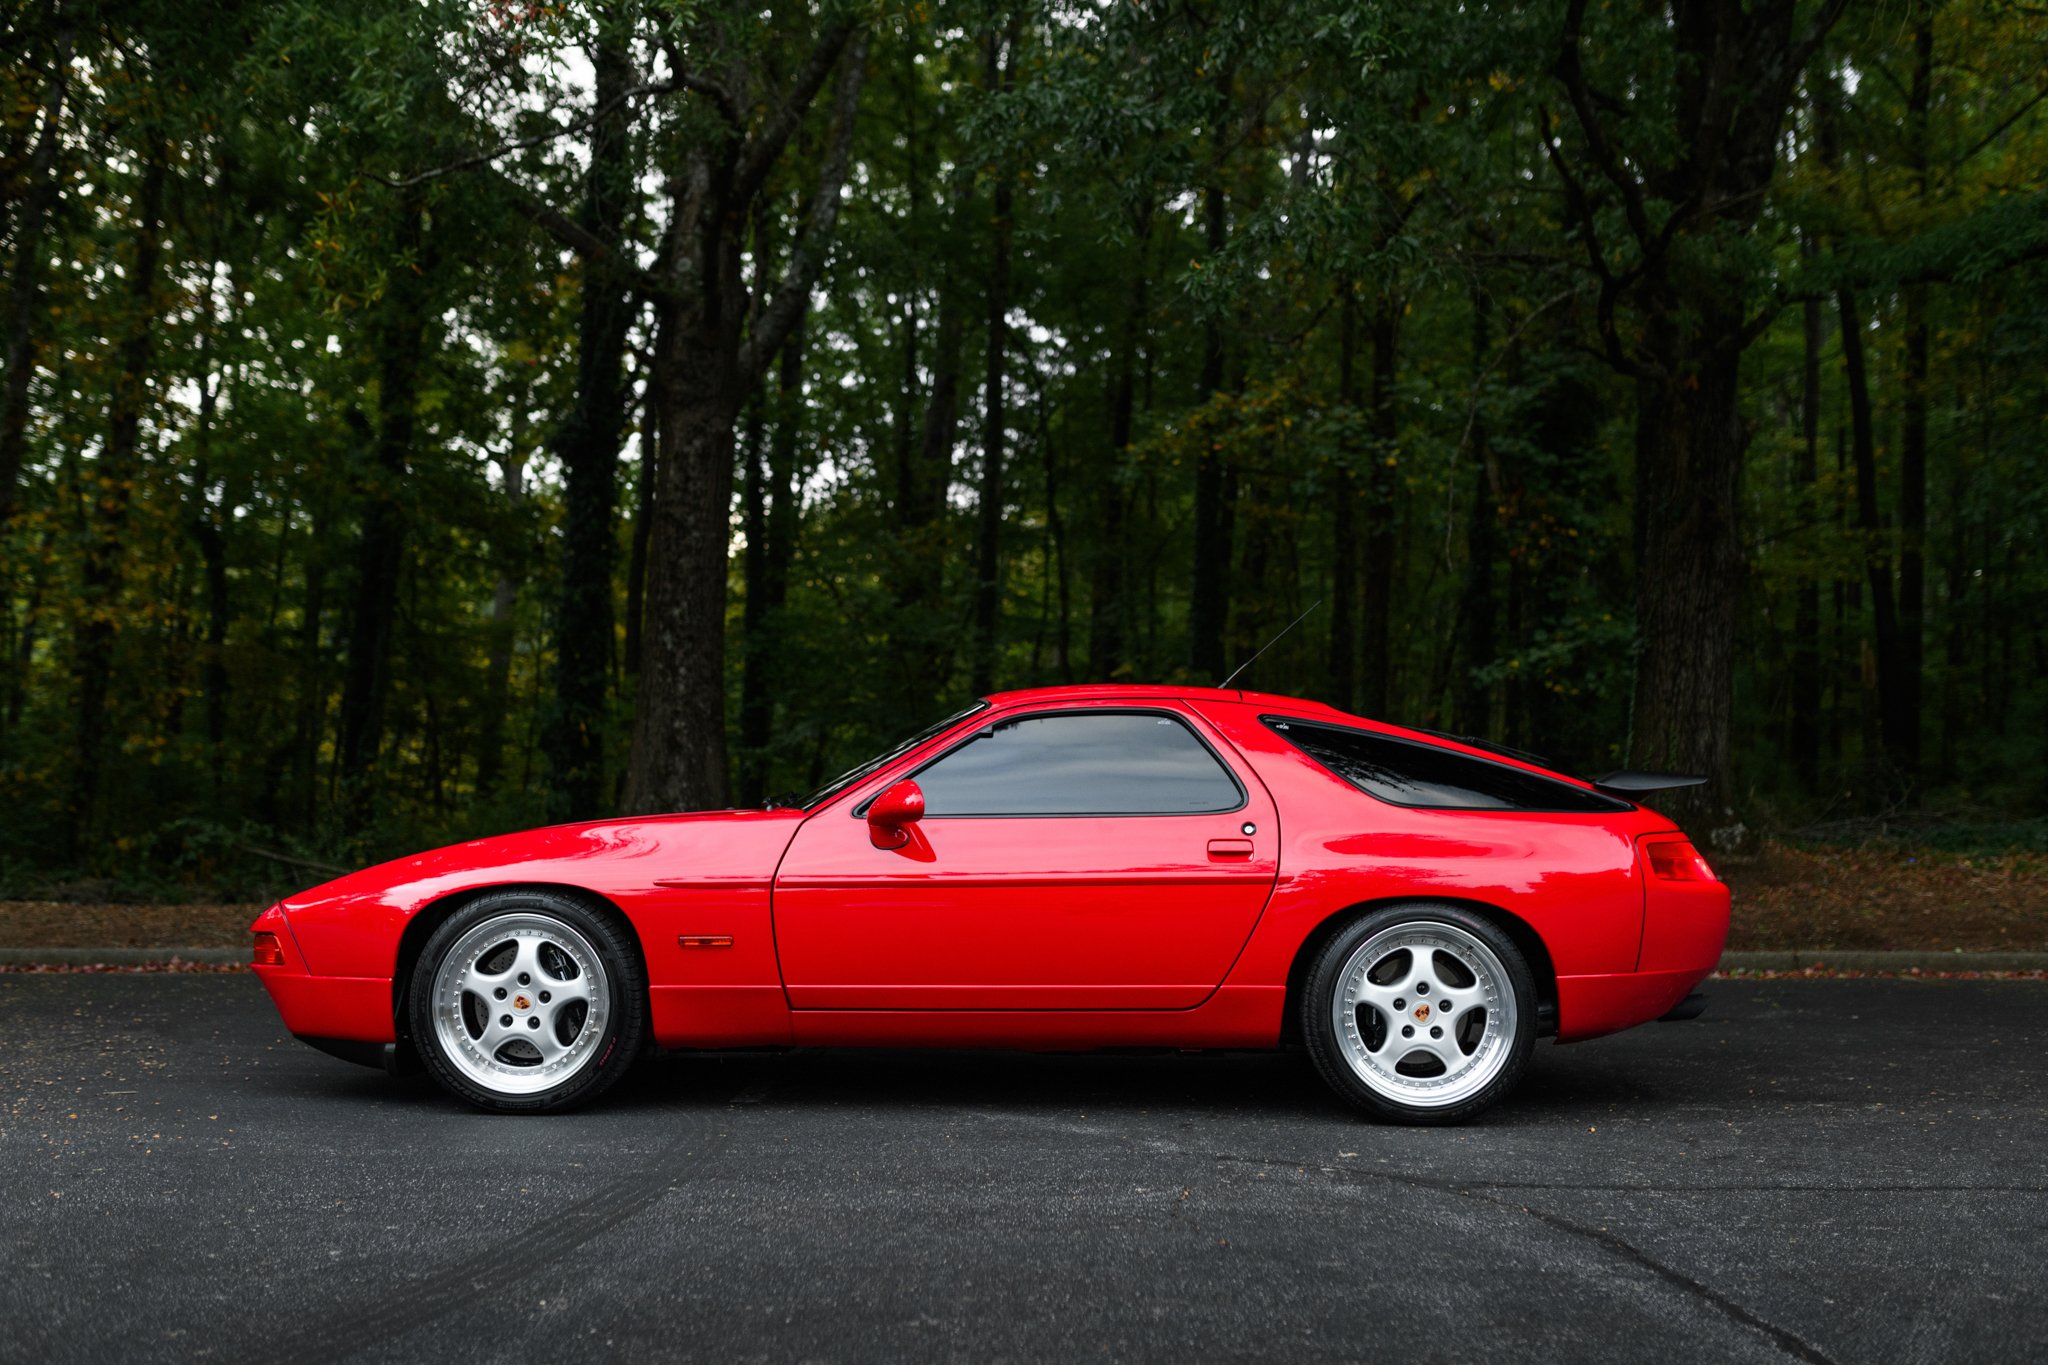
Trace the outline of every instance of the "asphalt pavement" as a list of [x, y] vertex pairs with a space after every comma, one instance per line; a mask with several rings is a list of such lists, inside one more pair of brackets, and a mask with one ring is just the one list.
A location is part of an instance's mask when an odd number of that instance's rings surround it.
[[2048, 983], [1847, 980], [1716, 983], [1706, 1017], [1564, 1048], [1542, 1043], [1521, 1090], [1478, 1124], [1444, 1131], [1376, 1127], [1338, 1107], [1299, 1056], [820, 1053], [665, 1059], [641, 1067], [593, 1109], [560, 1117], [496, 1118], [462, 1109], [421, 1079], [398, 1081], [320, 1055], [287, 1037], [250, 976], [0, 975], [0, 1361], [269, 1361], [864, 1360], [2019, 1361], [2048, 1357]]

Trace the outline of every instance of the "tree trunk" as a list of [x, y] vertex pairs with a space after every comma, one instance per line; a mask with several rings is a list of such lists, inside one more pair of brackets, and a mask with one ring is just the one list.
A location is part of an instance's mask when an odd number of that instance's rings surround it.
[[[997, 166], [992, 197], [993, 238], [987, 292], [982, 479], [979, 495], [975, 629], [970, 688], [978, 696], [994, 691], [1002, 585], [1001, 532], [1003, 523], [1006, 426], [1006, 368], [1009, 341], [1008, 320], [1014, 186], [1006, 166]], [[988, 38], [985, 79], [990, 91], [1006, 92], [1011, 88], [1022, 19], [1013, 11], [1005, 33]]]
[[[1229, 615], [1229, 579], [1233, 547], [1227, 510], [1227, 476], [1223, 455], [1212, 448], [1197, 452], [1194, 475], [1193, 547], [1190, 608], [1191, 666], [1200, 681], [1220, 683], [1231, 670], [1226, 647]], [[1223, 389], [1226, 364], [1226, 344], [1222, 319], [1213, 315], [1204, 322], [1202, 364], [1198, 379], [1197, 402], [1211, 403]], [[1207, 252], [1213, 263], [1227, 245], [1228, 203], [1223, 188], [1212, 184], [1204, 191], [1204, 214]]]
[[[1903, 288], [1905, 334], [1901, 384], [1898, 619], [1898, 744], [1892, 759], [1909, 782], [1919, 776], [1923, 725], [1925, 568], [1927, 517], [1927, 423], [1929, 359], [1928, 286], [1916, 282]], [[1924, 203], [1928, 194], [1928, 125], [1933, 65], [1932, 10], [1926, 3], [1915, 3], [1914, 60], [1906, 110], [1908, 163], [1914, 177], [1917, 197]]]
[[[781, 116], [739, 147], [691, 146], [672, 181], [677, 199], [658, 274], [656, 358], [650, 376], [662, 442], [654, 492], [642, 665], [625, 798], [629, 813], [723, 806], [729, 781], [725, 727], [725, 615], [733, 476], [733, 426], [746, 396], [801, 317], [838, 213], [867, 57], [867, 36], [840, 22], [822, 33]], [[745, 225], [768, 170], [777, 163], [799, 116], [836, 67], [840, 72], [830, 135], [811, 198], [805, 232], [772, 296], [765, 286], [751, 296], [744, 282]]]
[[5, 676], [5, 729], [10, 738], [20, 724], [27, 695], [27, 687], [35, 651], [44, 600], [53, 571], [51, 552], [56, 540], [56, 531], [53, 525], [45, 527], [33, 556], [30, 582], [22, 608], [19, 627], [12, 644], [12, 667]]
[[[594, 817], [606, 803], [605, 769], [608, 698], [614, 647], [613, 582], [617, 462], [629, 397], [623, 377], [626, 337], [638, 305], [616, 274], [599, 264], [586, 262], [582, 284], [577, 386], [574, 403], [555, 445], [565, 470], [562, 578], [556, 625], [556, 681], [553, 709], [542, 740], [549, 762], [549, 815], [558, 821]], [[616, 249], [635, 190], [629, 135], [623, 110], [593, 125], [582, 222], [594, 238]], [[593, 54], [598, 107], [616, 105], [632, 74], [624, 44], [606, 39], [595, 44]]]
[[[1353, 452], [1344, 449], [1331, 469], [1332, 557], [1328, 659], [1331, 705], [1349, 711], [1357, 706], [1357, 591], [1359, 574], [1356, 517], [1356, 486], [1348, 462]], [[1348, 411], [1356, 407], [1356, 350], [1357, 314], [1355, 288], [1349, 280], [1339, 285], [1339, 345], [1338, 404]]]
[[[894, 463], [896, 512], [901, 520], [918, 500], [917, 442], [919, 419], [921, 318], [918, 309], [919, 288], [904, 289], [900, 325], [901, 367], [894, 414]], [[920, 225], [927, 193], [918, 94], [921, 88], [919, 30], [912, 26], [902, 50], [902, 78], [905, 211], [902, 218], [902, 243], [914, 259], [925, 260], [929, 251]], [[943, 316], [946, 292], [942, 283], [940, 309]]]
[[637, 677], [641, 667], [643, 614], [652, 511], [659, 447], [654, 390], [650, 383], [643, 399], [643, 426], [637, 442], [640, 456], [635, 485], [635, 515], [630, 544], [626, 594], [626, 618], [624, 632], [624, 668], [628, 674]]
[[1636, 526], [1638, 586], [1636, 605], [1638, 649], [1629, 759], [1638, 767], [1709, 776], [1707, 789], [1683, 789], [1657, 802], [1660, 810], [1701, 833], [1726, 796], [1737, 592], [1742, 572], [1737, 495], [1747, 435], [1738, 408], [1739, 351], [1716, 342], [1739, 329], [1741, 319], [1706, 316], [1699, 324], [1699, 348], [1672, 323], [1659, 325], [1649, 340], [1662, 358], [1662, 374], [1638, 379]]
[[318, 769], [328, 701], [328, 686], [321, 656], [321, 636], [325, 610], [326, 565], [323, 515], [316, 506], [311, 517], [304, 561], [304, 589], [297, 643], [299, 692], [296, 708], [293, 747], [293, 786], [289, 802], [291, 814], [304, 829], [315, 825], [318, 801]]
[[1634, 109], [1587, 78], [1583, 31], [1590, 0], [1568, 0], [1554, 73], [1585, 142], [1580, 171], [1602, 180], [1601, 198], [1617, 201], [1631, 248], [1623, 253], [1545, 122], [1544, 141], [1590, 267], [1600, 282], [1598, 324], [1604, 354], [1636, 387], [1637, 668], [1631, 729], [1631, 759], [1649, 766], [1686, 766], [1710, 779], [1704, 788], [1682, 789], [1659, 806], [1699, 830], [1732, 804], [1728, 767], [1735, 606], [1743, 571], [1736, 498], [1746, 440], [1737, 400], [1741, 355], [1756, 335], [1743, 311], [1761, 286], [1750, 241], [1774, 172], [1783, 121], [1803, 69], [1843, 7], [1831, 0], [1802, 16], [1799, 0], [1674, 0], [1666, 12], [1672, 57], [1639, 93], [1674, 120], [1676, 136], [1645, 137]]
[[644, 629], [644, 649], [625, 804], [629, 814], [719, 808], [726, 804], [728, 774], [724, 716], [725, 614], [734, 459], [734, 429], [744, 398], [731, 346], [695, 317], [664, 317], [652, 383], [657, 386], [663, 443], [656, 479]]
[[[1471, 438], [1474, 463], [1471, 507], [1467, 530], [1467, 569], [1460, 614], [1464, 634], [1462, 670], [1455, 709], [1457, 724], [1464, 733], [1487, 738], [1492, 727], [1492, 688], [1480, 680], [1481, 671], [1492, 664], [1497, 656], [1495, 586], [1500, 493], [1495, 484], [1488, 433], [1475, 413]], [[1485, 293], [1475, 285], [1470, 299], [1473, 312], [1472, 355], [1475, 393], [1483, 375], [1489, 343], [1489, 304]]]
[[[947, 270], [941, 280], [932, 376], [919, 437], [898, 504], [899, 558], [894, 645], [901, 672], [898, 686], [907, 711], [924, 715], [952, 672], [953, 626], [938, 620], [934, 602], [944, 584], [947, 555], [947, 496], [952, 480], [959, 423], [961, 365], [966, 325], [965, 290]], [[964, 180], [959, 203], [950, 218], [956, 223], [964, 220], [967, 194]]]
[[363, 523], [357, 546], [357, 572], [339, 722], [338, 773], [343, 789], [345, 828], [355, 833], [369, 821], [374, 800], [373, 780], [383, 736], [384, 714], [389, 685], [391, 641], [408, 526], [402, 501], [415, 439], [418, 392], [429, 318], [426, 282], [430, 275], [423, 207], [417, 195], [408, 195], [402, 206], [393, 268], [383, 301], [376, 341], [379, 362], [378, 423], [371, 446], [371, 466], [365, 481]]
[[42, 124], [24, 176], [28, 183], [14, 237], [15, 249], [5, 306], [4, 379], [0, 379], [0, 526], [8, 520], [26, 447], [30, 384], [33, 367], [33, 325], [41, 282], [42, 239], [61, 184], [56, 165], [63, 109], [67, 94], [73, 37], [68, 25], [57, 31], [49, 89], [44, 103]]
[[1096, 681], [1114, 681], [1124, 669], [1128, 635], [1124, 532], [1126, 500], [1120, 477], [1133, 430], [1136, 364], [1142, 330], [1149, 322], [1149, 252], [1154, 208], [1148, 203], [1140, 209], [1136, 221], [1134, 266], [1118, 346], [1116, 368], [1109, 399], [1111, 457], [1099, 485], [1100, 530], [1091, 564], [1089, 643], [1089, 668]]
[[[803, 408], [803, 324], [801, 320], [780, 353], [775, 422], [763, 463], [758, 451], [748, 477], [760, 480], [760, 492], [749, 496], [750, 513], [758, 503], [759, 514], [749, 516], [744, 626], [746, 645], [742, 671], [740, 712], [741, 750], [739, 797], [742, 806], [755, 807], [768, 797], [779, 618], [786, 601], [801, 485], [796, 459]], [[760, 551], [753, 553], [758, 534]]]
[[[504, 771], [505, 724], [510, 708], [510, 671], [516, 637], [516, 607], [525, 556], [501, 551], [496, 556], [500, 566], [495, 576], [488, 632], [489, 643], [485, 674], [485, 696], [478, 741], [477, 786], [480, 797], [494, 799]], [[508, 511], [515, 511], [523, 504], [527, 452], [521, 442], [522, 423], [514, 417], [513, 448], [500, 462]], [[518, 400], [524, 402], [525, 392], [522, 388]]]
[[1891, 557], [1879, 509], [1873, 410], [1868, 381], [1863, 325], [1855, 295], [1845, 289], [1836, 295], [1842, 328], [1843, 356], [1851, 412], [1851, 447], [1856, 490], [1856, 523], [1864, 545], [1867, 585], [1870, 593], [1875, 649], [1879, 734], [1886, 761], [1896, 767], [1908, 743], [1907, 689], [1903, 678], [1904, 658], [1896, 612]]
[[[226, 663], [226, 641], [231, 613], [225, 537], [202, 488], [200, 506], [193, 530], [202, 555], [206, 606], [205, 648], [202, 672], [209, 773], [214, 799], [220, 799], [225, 776], [229, 679]], [[220, 515], [231, 515], [231, 509], [223, 508]]]
[[1035, 397], [1035, 435], [1039, 447], [1044, 476], [1047, 520], [1047, 570], [1053, 591], [1055, 605], [1052, 648], [1055, 674], [1062, 684], [1073, 682], [1071, 647], [1071, 591], [1068, 568], [1068, 552], [1064, 519], [1059, 498], [1061, 462], [1049, 432], [1048, 402], [1042, 375], [1034, 379]]
[[[770, 661], [774, 647], [765, 630], [766, 610], [767, 519], [769, 504], [769, 460], [764, 437], [763, 396], [757, 391], [748, 402], [739, 449], [742, 472], [740, 502], [744, 544], [741, 560], [742, 598], [742, 644], [739, 751], [736, 757], [737, 782], [735, 803], [742, 808], [758, 808], [765, 795], [766, 746], [773, 734], [766, 726], [757, 731], [753, 723], [758, 705], [771, 699], [756, 694], [755, 683]], [[764, 751], [755, 750], [757, 737]]]
[[[1819, 790], [1821, 741], [1820, 595], [1818, 579], [1803, 571], [1796, 582], [1791, 660], [1788, 749], [1795, 774], [1807, 793]], [[1798, 505], [1805, 514], [1817, 517], [1814, 492], [1817, 479], [1821, 400], [1821, 354], [1823, 341], [1821, 303], [1811, 298], [1803, 306], [1803, 357], [1801, 411], [1801, 442], [1796, 449], [1793, 478]], [[1810, 248], [1803, 253], [1810, 258], [1814, 253]]]
[[73, 839], [81, 846], [90, 834], [97, 811], [120, 597], [124, 581], [125, 527], [134, 488], [158, 318], [154, 296], [162, 253], [162, 224], [169, 149], [152, 135], [144, 151], [142, 179], [136, 204], [135, 247], [128, 277], [126, 334], [119, 347], [109, 406], [110, 420], [106, 445], [91, 480], [94, 490], [94, 520], [82, 572], [82, 622], [78, 642], [78, 701], [73, 819]]
[[1384, 296], [1377, 301], [1369, 323], [1372, 358], [1370, 401], [1370, 462], [1366, 496], [1362, 562], [1361, 683], [1361, 713], [1381, 720], [1388, 716], [1392, 688], [1391, 633], [1392, 602], [1395, 594], [1395, 499], [1398, 422], [1395, 387], [1398, 364], [1399, 304]]

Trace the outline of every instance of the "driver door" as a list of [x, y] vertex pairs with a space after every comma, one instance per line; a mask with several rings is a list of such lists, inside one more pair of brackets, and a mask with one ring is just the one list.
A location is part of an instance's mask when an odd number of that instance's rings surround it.
[[797, 1009], [982, 1010], [1183, 1009], [1202, 1003], [1220, 984], [1263, 910], [1277, 875], [1278, 829], [1272, 801], [1251, 771], [1199, 717], [1177, 704], [1065, 707], [998, 717], [910, 773], [925, 791], [925, 813], [902, 848], [877, 848], [863, 816], [868, 801], [905, 773], [886, 771], [805, 822], [784, 857], [772, 892], [777, 949], [790, 1004]]

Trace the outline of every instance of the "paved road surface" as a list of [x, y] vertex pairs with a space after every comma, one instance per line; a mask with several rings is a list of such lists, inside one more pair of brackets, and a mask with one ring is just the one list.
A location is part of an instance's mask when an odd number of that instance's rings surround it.
[[2016, 1361], [2048, 1358], [2048, 986], [2029, 983], [1811, 982], [1720, 985], [1706, 1018], [1569, 1048], [1543, 1046], [1519, 1095], [1479, 1125], [1444, 1132], [1372, 1127], [1335, 1106], [1299, 1057], [821, 1054], [666, 1060], [640, 1069], [592, 1112], [509, 1120], [462, 1110], [423, 1081], [394, 1083], [285, 1038], [252, 977], [0, 976], [0, 1360], [479, 1361], [518, 1365], [583, 1357], [700, 1360], [1217, 1360]]

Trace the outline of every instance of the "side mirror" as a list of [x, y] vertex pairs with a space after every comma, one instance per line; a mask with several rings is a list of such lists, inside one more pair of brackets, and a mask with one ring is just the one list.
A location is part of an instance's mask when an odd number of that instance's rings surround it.
[[914, 780], [906, 778], [889, 787], [872, 801], [866, 815], [872, 844], [878, 848], [894, 850], [903, 847], [910, 839], [908, 826], [923, 818], [925, 806], [924, 794]]

